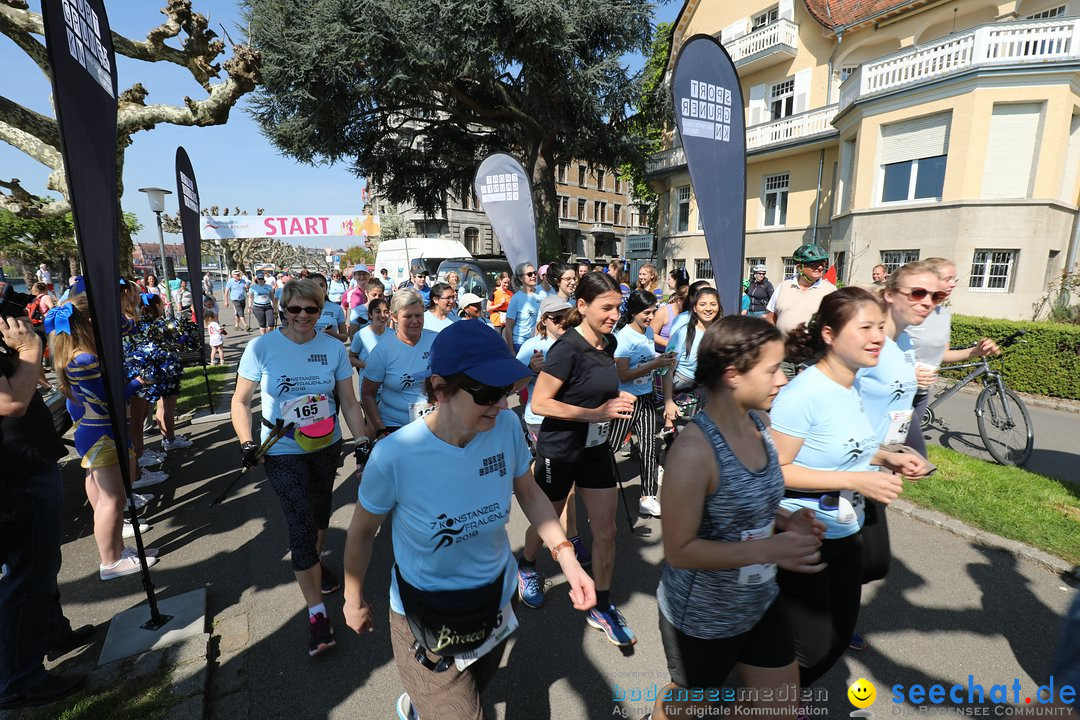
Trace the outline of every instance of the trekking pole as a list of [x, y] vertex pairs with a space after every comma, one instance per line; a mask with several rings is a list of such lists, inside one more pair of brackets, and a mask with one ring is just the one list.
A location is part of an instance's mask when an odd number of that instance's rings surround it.
[[635, 531], [635, 525], [631, 513], [629, 503], [625, 495], [625, 491], [623, 486], [615, 457], [615, 451], [609, 442], [609, 457], [612, 467], [612, 471], [619, 487], [619, 494], [622, 500], [626, 515], [629, 528], [632, 535]]
[[253, 467], [258, 464], [258, 460], [262, 458], [284, 435], [291, 431], [295, 423], [284, 424], [280, 418], [272, 425], [264, 419], [263, 424], [271, 428], [271, 431], [266, 439], [257, 449], [252, 458], [245, 458], [242, 467], [236, 476], [232, 479], [215, 500], [210, 505], [217, 505], [221, 503], [240, 479]]

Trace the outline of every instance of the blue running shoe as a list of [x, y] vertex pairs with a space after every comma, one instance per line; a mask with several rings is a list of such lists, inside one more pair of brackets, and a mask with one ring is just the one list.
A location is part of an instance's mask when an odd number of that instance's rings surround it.
[[567, 539], [573, 544], [576, 557], [579, 563], [583, 568], [591, 565], [592, 558], [591, 552], [578, 535]]
[[623, 615], [613, 604], [606, 610], [601, 610], [597, 608], [588, 611], [586, 618], [589, 625], [594, 628], [604, 631], [609, 641], [613, 644], [619, 646], [630, 646], [636, 644], [637, 639], [633, 631], [629, 628]]
[[868, 642], [857, 632], [853, 632], [849, 645], [849, 649], [856, 651], [864, 651], [868, 649]]
[[537, 570], [524, 570], [519, 567], [518, 574], [518, 590], [520, 599], [522, 603], [531, 608], [541, 608], [544, 604], [544, 591], [545, 577]]
[[403, 693], [398, 699], [396, 705], [397, 715], [399, 720], [419, 720], [419, 717], [411, 702], [411, 699], [408, 693]]

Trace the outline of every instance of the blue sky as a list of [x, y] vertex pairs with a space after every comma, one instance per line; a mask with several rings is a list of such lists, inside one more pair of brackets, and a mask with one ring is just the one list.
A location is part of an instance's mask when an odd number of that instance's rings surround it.
[[[202, 205], [238, 206], [253, 212], [259, 207], [278, 214], [309, 213], [351, 214], [359, 211], [362, 181], [350, 173], [344, 165], [311, 167], [282, 156], [261, 133], [246, 111], [246, 100], [233, 110], [227, 125], [208, 128], [190, 128], [163, 124], [150, 131], [138, 133], [125, 155], [123, 208], [137, 214], [144, 227], [135, 240], [142, 242], [157, 242], [153, 216], [139, 187], [156, 186], [175, 190], [174, 169], [175, 148], [182, 144], [187, 151], [197, 175]], [[206, 94], [187, 71], [169, 63], [148, 63], [117, 57], [119, 89], [123, 90], [138, 80], [149, 89], [148, 103], [181, 104], [185, 95], [201, 100]], [[0, 95], [51, 116], [49, 80], [9, 39], [0, 35]], [[133, 39], [142, 39], [148, 29], [161, 23], [164, 0], [105, 0], [113, 30]], [[48, 169], [4, 143], [0, 143], [0, 179], [19, 178], [28, 191], [44, 195]], [[238, 3], [231, 0], [192, 0], [195, 10], [209, 16], [212, 28], [222, 36], [221, 25], [239, 40], [235, 25], [239, 17]], [[656, 22], [674, 20], [682, 3], [678, 0], [657, 7]], [[167, 212], [176, 213], [176, 194], [167, 197]], [[641, 67], [641, 56], [627, 58], [633, 68]], [[40, 12], [40, 0], [30, 0], [31, 8]], [[167, 236], [166, 241], [178, 241], [179, 236]], [[322, 247], [321, 240], [309, 244]]]

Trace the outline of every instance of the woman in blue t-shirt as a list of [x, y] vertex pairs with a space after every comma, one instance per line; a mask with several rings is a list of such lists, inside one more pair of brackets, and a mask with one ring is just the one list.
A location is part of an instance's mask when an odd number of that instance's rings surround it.
[[[731, 316], [720, 319], [707, 331], [701, 345], [696, 380], [708, 390], [708, 403], [673, 444], [669, 454], [662, 523], [665, 559], [657, 597], [660, 613], [660, 629], [672, 681], [668, 688], [696, 689], [704, 696], [695, 702], [664, 701], [662, 691], [655, 705], [653, 718], [705, 716], [718, 710], [718, 690], [735, 667], [745, 687], [756, 689], [796, 686], [799, 681], [792, 635], [775, 580], [777, 565], [795, 573], [821, 572], [819, 548], [825, 528], [810, 509], [791, 511], [779, 507], [785, 486], [777, 452], [769, 433], [768, 409], [787, 380], [780, 367], [784, 356], [783, 333], [763, 319]], [[772, 703], [758, 702], [794, 718], [797, 694], [789, 693]]]
[[362, 377], [368, 356], [381, 341], [393, 335], [393, 331], [388, 330], [387, 324], [390, 318], [389, 306], [385, 298], [379, 297], [371, 300], [367, 305], [368, 315], [370, 322], [358, 331], [353, 337], [349, 354], [350, 362]]
[[657, 355], [654, 349], [654, 338], [650, 324], [656, 311], [656, 296], [648, 289], [636, 289], [627, 297], [625, 316], [628, 322], [616, 335], [617, 345], [614, 357], [620, 380], [620, 390], [635, 396], [632, 418], [613, 421], [609, 441], [614, 451], [621, 446], [627, 433], [632, 429], [638, 436], [641, 495], [639, 502], [639, 515], [661, 517], [661, 507], [657, 498], [659, 469], [656, 438], [656, 405], [653, 389], [653, 372], [662, 368], [669, 369], [675, 365], [675, 355]]
[[[374, 629], [373, 609], [363, 596], [375, 536], [382, 521], [390, 517], [396, 566], [391, 578], [389, 625], [395, 661], [406, 692], [397, 700], [398, 717], [482, 717], [481, 693], [499, 667], [508, 637], [517, 623], [511, 601], [517, 585], [514, 560], [506, 531], [513, 496], [564, 572], [574, 608], [587, 611], [596, 603], [593, 581], [580, 566], [549, 501], [532, 477], [529, 452], [517, 417], [507, 409], [507, 399], [532, 373], [514, 358], [496, 331], [479, 322], [458, 322], [434, 336], [425, 391], [436, 409], [376, 445], [367, 465], [347, 538], [344, 615], [348, 626], [361, 635]], [[435, 648], [422, 640], [440, 628], [439, 637], [467, 638], [460, 649]], [[435, 604], [440, 616], [434, 625], [422, 622], [416, 608], [424, 601]], [[454, 591], [458, 602], [453, 607], [438, 601], [437, 593]], [[466, 667], [460, 652], [473, 653]], [[418, 472], [416, 468], [438, 468], [438, 472]]]
[[722, 315], [723, 309], [716, 289], [708, 286], [702, 286], [696, 289], [691, 285], [691, 303], [687, 322], [673, 327], [667, 348], [668, 352], [674, 353], [677, 361], [673, 371], [663, 376], [662, 383], [665, 401], [664, 416], [665, 426], [670, 427], [680, 415], [674, 396], [678, 393], [693, 392], [700, 402], [703, 398], [703, 391], [699, 390], [694, 379], [696, 371], [699, 345], [704, 334], [714, 321]]
[[[813, 576], [781, 571], [778, 578], [795, 639], [802, 687], [809, 686], [829, 670], [848, 645], [854, 631], [861, 600], [863, 496], [888, 504], [899, 495], [903, 483], [893, 472], [914, 478], [924, 473], [925, 464], [914, 457], [880, 450], [878, 438], [854, 387], [856, 371], [877, 365], [885, 337], [884, 305], [879, 296], [859, 287], [848, 287], [826, 296], [810, 322], [798, 325], [786, 338], [786, 359], [790, 362], [812, 364], [781, 391], [771, 410], [772, 427], [787, 490], [782, 505], [789, 510], [812, 509], [827, 528], [821, 551], [827, 569]], [[876, 465], [892, 472], [877, 472]]]
[[329, 302], [327, 291], [327, 282], [325, 276], [319, 273], [313, 273], [308, 276], [321, 287], [324, 293], [324, 299], [321, 316], [315, 321], [315, 329], [337, 339], [343, 343], [348, 342], [347, 325], [344, 311], [340, 304]]

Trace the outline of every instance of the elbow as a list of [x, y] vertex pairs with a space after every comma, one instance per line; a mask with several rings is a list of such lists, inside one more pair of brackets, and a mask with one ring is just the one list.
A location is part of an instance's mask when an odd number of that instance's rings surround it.
[[29, 409], [29, 402], [24, 403], [22, 402], [10, 401], [8, 402], [0, 402], [0, 417], [23, 417]]

